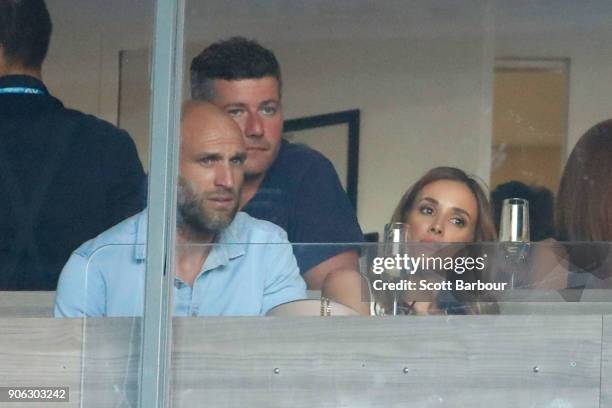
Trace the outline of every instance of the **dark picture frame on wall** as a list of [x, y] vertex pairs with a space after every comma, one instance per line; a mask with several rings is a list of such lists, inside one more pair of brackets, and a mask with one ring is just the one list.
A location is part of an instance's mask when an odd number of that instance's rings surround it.
[[291, 119], [284, 121], [284, 137], [290, 141], [305, 144], [324, 154], [334, 165], [349, 199], [355, 210], [357, 210], [358, 176], [359, 158], [360, 109], [347, 110]]

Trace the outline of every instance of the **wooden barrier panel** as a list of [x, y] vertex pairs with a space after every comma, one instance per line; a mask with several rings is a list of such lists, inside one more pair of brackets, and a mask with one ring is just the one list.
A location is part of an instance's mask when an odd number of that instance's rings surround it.
[[498, 302], [499, 311], [501, 315], [536, 315], [540, 316], [547, 315], [595, 315], [612, 314], [612, 302], [606, 302]]
[[55, 291], [0, 291], [0, 317], [52, 317], [55, 298]]
[[[558, 317], [506, 316], [445, 317], [368, 319], [348, 318], [325, 321], [319, 318], [256, 320], [208, 320], [196, 325], [184, 320], [177, 323], [174, 361], [175, 400], [181, 406], [188, 406], [189, 401], [204, 401], [215, 407], [291, 407], [490, 406], [500, 407], [549, 406], [593, 407], [599, 404], [601, 341], [601, 316]], [[202, 343], [190, 341], [204, 336], [207, 340]], [[563, 402], [570, 405], [554, 405]]]
[[[70, 386], [70, 403], [55, 403], [51, 405], [58, 408], [69, 407], [79, 407], [81, 376], [82, 372], [83, 320], [79, 319], [68, 319], [64, 320], [49, 318], [0, 318], [0, 386]], [[1, 408], [13, 407], [17, 408], [46, 406], [44, 403], [0, 403]]]
[[[174, 407], [208, 406], [217, 408], [224, 407], [442, 407], [610, 407], [610, 365], [612, 333], [610, 316], [587, 315], [583, 316], [478, 316], [367, 318], [175, 318], [172, 375]], [[99, 319], [5, 319], [0, 319], [0, 385], [62, 385], [70, 387], [71, 402], [53, 407], [128, 407], [136, 401], [140, 339], [140, 319], [119, 318]], [[2, 405], [20, 408], [41, 405], [18, 403]]]

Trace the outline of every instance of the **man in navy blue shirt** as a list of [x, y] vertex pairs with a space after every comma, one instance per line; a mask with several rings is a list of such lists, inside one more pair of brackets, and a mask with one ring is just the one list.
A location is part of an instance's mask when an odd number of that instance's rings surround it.
[[[242, 210], [255, 217], [271, 221], [285, 229], [291, 243], [336, 243], [363, 242], [363, 237], [355, 213], [341, 185], [332, 164], [320, 153], [305, 146], [292, 144], [282, 139], [283, 117], [281, 99], [282, 80], [279, 64], [273, 53], [256, 42], [239, 37], [211, 44], [193, 60], [191, 67], [191, 89], [193, 98], [212, 102], [238, 123], [243, 133], [247, 149], [247, 159], [245, 165], [245, 179], [241, 198]], [[302, 274], [310, 289], [321, 289], [325, 280], [332, 271], [358, 270], [358, 251], [342, 245], [334, 246], [296, 246], [294, 251]]]
[[64, 107], [60, 101], [51, 95], [41, 79], [42, 66], [49, 45], [52, 28], [50, 16], [43, 0], [0, 0], [0, 198], [0, 290], [55, 290], [60, 271], [73, 250], [87, 240], [141, 210], [145, 206], [141, 196], [144, 173], [133, 142], [127, 133], [99, 119]]

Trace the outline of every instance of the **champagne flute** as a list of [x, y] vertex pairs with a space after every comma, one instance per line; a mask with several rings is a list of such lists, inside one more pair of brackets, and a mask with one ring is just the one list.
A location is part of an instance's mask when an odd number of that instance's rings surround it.
[[529, 242], [530, 238], [529, 213], [529, 204], [527, 200], [519, 198], [511, 198], [503, 200], [500, 226], [499, 241], [502, 242]]
[[[499, 240], [502, 244], [506, 260], [510, 261], [513, 269], [519, 264], [526, 260], [529, 250], [530, 233], [529, 218], [529, 204], [526, 199], [518, 198], [509, 198], [502, 201], [502, 210], [500, 224]], [[512, 271], [510, 279], [510, 287], [515, 288], [515, 273]]]
[[[406, 252], [406, 247], [410, 237], [410, 231], [408, 223], [395, 222], [394, 223], [386, 224], [384, 229], [385, 257], [394, 257], [399, 254]], [[405, 272], [400, 268], [395, 268], [386, 271], [391, 281], [400, 281]], [[394, 289], [393, 294], [392, 315], [398, 315], [398, 291]]]

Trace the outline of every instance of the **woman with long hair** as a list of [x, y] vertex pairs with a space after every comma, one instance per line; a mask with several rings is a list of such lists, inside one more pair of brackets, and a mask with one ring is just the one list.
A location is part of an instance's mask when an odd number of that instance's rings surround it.
[[[487, 196], [478, 182], [463, 171], [452, 167], [438, 167], [430, 170], [407, 190], [398, 204], [391, 218], [391, 223], [403, 223], [407, 225], [410, 241], [418, 248], [441, 243], [455, 244], [496, 241], [496, 233]], [[407, 301], [407, 308], [410, 312], [423, 313], [437, 313], [442, 311], [452, 313], [479, 313], [479, 301], [483, 300], [483, 293], [476, 291], [452, 291], [454, 301], [446, 301], [434, 293], [433, 302]], [[475, 258], [483, 254], [482, 248], [474, 245], [462, 246], [450, 245], [441, 252], [452, 251], [452, 257], [467, 256]], [[441, 278], [454, 282], [459, 276], [461, 280], [472, 282], [483, 276], [473, 270], [466, 271], [459, 275], [450, 270]]]
[[[450, 211], [445, 224], [439, 225], [443, 229], [436, 229], [435, 223], [429, 223], [430, 230], [422, 232], [434, 239], [444, 242], [482, 242], [495, 241], [496, 233], [487, 196], [477, 181], [458, 168], [450, 167], [437, 167], [430, 170], [407, 190], [398, 204], [391, 218], [391, 222], [400, 222], [412, 224], [416, 227], [427, 225], [418, 221], [425, 220], [434, 220], [431, 216], [438, 215], [443, 204], [458, 204], [459, 206], [446, 205], [443, 209]], [[433, 197], [426, 198], [430, 192]]]

